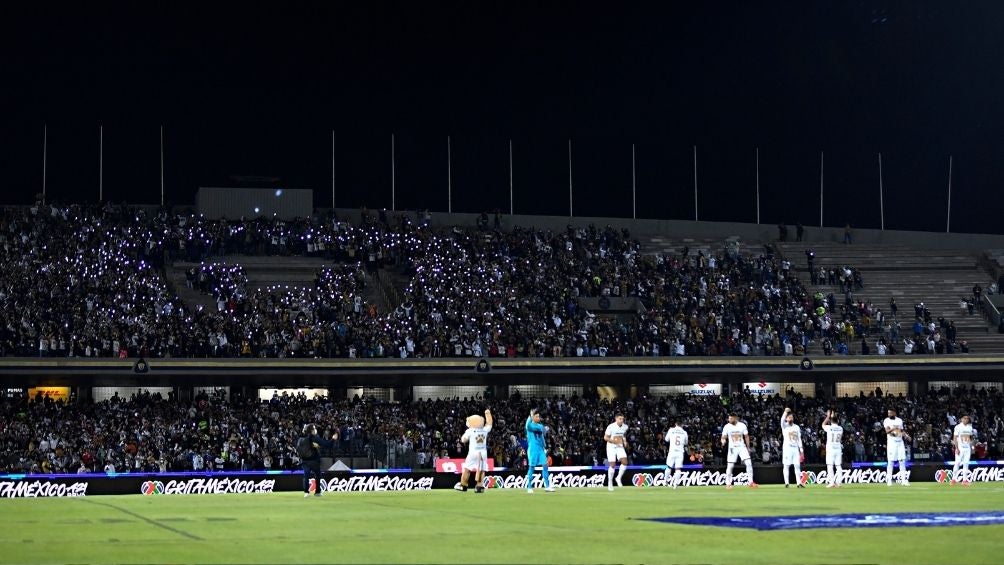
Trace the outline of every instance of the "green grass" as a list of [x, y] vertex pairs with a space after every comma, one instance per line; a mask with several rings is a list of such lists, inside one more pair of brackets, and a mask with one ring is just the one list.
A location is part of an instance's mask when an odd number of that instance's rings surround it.
[[728, 491], [714, 487], [667, 488], [564, 489], [554, 493], [493, 490], [481, 495], [443, 491], [400, 493], [339, 493], [305, 500], [298, 492], [261, 495], [122, 496], [0, 500], [0, 563], [450, 563], [725, 563], [729, 564], [788, 563], [894, 563], [898, 565], [934, 563], [1001, 563], [1004, 525], [990, 526], [808, 530], [781, 532], [676, 525], [634, 520], [647, 517], [824, 514], [863, 512], [907, 512], [1004, 510], [1004, 487], [982, 483], [968, 488], [916, 483], [910, 486], [853, 485], [838, 489], [791, 489], [775, 486]]

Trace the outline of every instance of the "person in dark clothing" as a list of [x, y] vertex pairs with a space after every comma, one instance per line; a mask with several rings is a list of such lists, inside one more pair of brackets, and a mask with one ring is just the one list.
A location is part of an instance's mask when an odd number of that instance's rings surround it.
[[804, 229], [803, 225], [799, 222], [796, 226], [796, 241], [801, 242], [803, 239]]
[[303, 470], [303, 485], [304, 497], [308, 497], [311, 477], [315, 478], [317, 486], [315, 492], [315, 496], [322, 496], [321, 484], [320, 457], [319, 447], [324, 447], [330, 449], [334, 447], [334, 441], [338, 439], [338, 432], [333, 433], [330, 439], [324, 439], [319, 436], [316, 425], [312, 424], [306, 424], [303, 429], [303, 436], [298, 440], [298, 444], [304, 440], [309, 441], [309, 454], [305, 453], [301, 454], [301, 462]]

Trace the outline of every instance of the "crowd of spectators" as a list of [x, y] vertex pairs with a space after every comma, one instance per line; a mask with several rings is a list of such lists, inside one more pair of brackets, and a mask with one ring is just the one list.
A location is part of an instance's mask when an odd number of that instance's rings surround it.
[[[0, 322], [0, 347], [5, 355], [106, 357], [309, 356], [321, 357], [502, 355], [521, 356], [781, 354], [799, 316], [804, 290], [767, 255], [725, 254], [640, 255], [638, 242], [625, 231], [590, 226], [557, 233], [532, 229], [494, 230], [433, 229], [402, 216], [392, 222], [364, 213], [359, 227], [334, 218], [293, 220], [214, 220], [120, 206], [75, 206], [7, 209], [0, 216], [0, 243], [5, 264], [0, 299], [5, 307]], [[249, 293], [241, 267], [207, 261], [212, 254], [228, 253], [321, 254], [334, 264], [319, 275], [314, 290], [265, 289]], [[373, 305], [361, 303], [362, 269], [371, 270], [393, 265], [409, 278], [401, 303], [388, 312], [375, 312]], [[217, 311], [189, 309], [168, 286], [162, 268], [174, 259], [203, 260], [201, 268], [188, 272], [189, 284], [217, 297]], [[625, 319], [598, 316], [577, 306], [577, 297], [638, 297], [647, 310]]]
[[748, 426], [757, 463], [777, 463], [779, 455], [780, 417], [784, 407], [792, 407], [802, 430], [807, 462], [824, 462], [824, 440], [819, 426], [827, 408], [839, 411], [837, 422], [845, 428], [845, 458], [849, 461], [884, 460], [885, 436], [881, 423], [888, 408], [897, 408], [912, 437], [908, 450], [934, 461], [951, 460], [951, 431], [960, 416], [969, 414], [977, 431], [977, 458], [999, 458], [1004, 450], [1004, 395], [993, 389], [937, 389], [920, 396], [886, 396], [879, 390], [864, 396], [834, 399], [808, 398], [789, 391], [785, 396], [759, 396], [745, 392], [727, 396], [670, 396], [644, 397], [614, 402], [586, 396], [535, 399], [513, 396], [504, 400], [473, 398], [386, 403], [364, 398], [335, 401], [277, 394], [272, 400], [227, 399], [221, 394], [203, 394], [188, 402], [142, 393], [127, 399], [117, 397], [97, 403], [70, 403], [22, 398], [0, 400], [0, 471], [16, 473], [153, 472], [216, 469], [296, 469], [300, 464], [293, 446], [303, 423], [316, 423], [324, 435], [339, 431], [339, 439], [332, 456], [361, 456], [394, 467], [432, 468], [437, 457], [460, 458], [467, 452], [461, 441], [466, 416], [490, 407], [496, 419], [489, 447], [497, 465], [526, 467], [524, 422], [532, 407], [542, 409], [552, 464], [603, 465], [603, 430], [618, 412], [626, 415], [631, 462], [638, 464], [662, 464], [667, 451], [662, 435], [678, 419], [689, 432], [692, 461], [718, 465], [724, 460], [719, 435], [729, 413], [737, 413]]
[[[470, 357], [803, 355], [813, 340], [821, 340], [824, 354], [849, 353], [853, 344], [887, 322], [884, 314], [870, 303], [853, 300], [851, 286], [860, 287], [860, 273], [840, 267], [846, 288], [843, 304], [833, 294], [809, 296], [787, 261], [776, 259], [769, 247], [758, 253], [744, 252], [737, 243], [715, 250], [646, 254], [627, 230], [591, 226], [555, 231], [516, 227], [507, 231], [483, 221], [478, 229], [429, 227], [428, 217], [363, 213], [359, 226], [332, 216], [283, 221], [274, 219], [207, 220], [203, 217], [121, 206], [39, 206], [0, 211], [0, 259], [8, 266], [0, 276], [0, 354], [23, 356], [130, 357]], [[248, 288], [246, 274], [233, 254], [314, 255], [330, 260], [310, 288]], [[200, 263], [186, 272], [188, 285], [216, 298], [216, 308], [189, 308], [166, 282], [165, 267], [178, 259]], [[372, 274], [386, 268], [406, 280], [384, 312], [363, 298]], [[906, 338], [903, 349], [955, 352], [954, 327], [949, 321], [924, 340]], [[635, 311], [611, 314], [581, 306], [580, 298], [635, 299]], [[875, 346], [881, 352], [896, 353], [900, 337], [887, 332]], [[227, 263], [212, 260], [229, 253]]]

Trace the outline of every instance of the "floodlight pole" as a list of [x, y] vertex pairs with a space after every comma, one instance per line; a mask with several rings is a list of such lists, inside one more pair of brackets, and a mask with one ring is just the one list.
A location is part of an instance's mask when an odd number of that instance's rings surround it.
[[879, 182], [880, 210], [880, 229], [884, 231], [884, 191], [883, 178], [882, 157], [881, 153], [878, 153]]
[[820, 227], [823, 227], [824, 221], [824, 154], [821, 150], [820, 157]]
[[160, 129], [160, 182], [161, 196], [160, 203], [162, 207], [165, 205], [165, 194], [164, 171], [164, 154], [163, 127], [161, 124]]
[[947, 215], [946, 220], [946, 233], [950, 232], [951, 204], [952, 173], [953, 158], [950, 154], [949, 159], [948, 189]]
[[514, 213], [513, 184], [513, 166], [512, 147], [512, 143], [511, 138], [508, 143], [509, 155], [509, 175], [510, 209], [510, 215], [512, 216]]
[[47, 196], [47, 125], [43, 124], [43, 172], [42, 181], [43, 189], [42, 193], [43, 197], [42, 201], [45, 205]]
[[756, 151], [756, 222], [758, 225], [761, 223], [760, 214], [760, 187], [759, 164], [759, 149], [757, 146]]
[[334, 211], [334, 129], [331, 129], [331, 210]]
[[635, 144], [632, 144], [632, 218], [637, 220], [636, 211], [636, 149]]
[[396, 172], [395, 149], [395, 138], [394, 134], [391, 134], [391, 162], [392, 184], [392, 211], [396, 211]]
[[569, 182], [569, 218], [574, 217], [573, 210], [573, 187], [572, 164], [572, 148], [571, 141], [569, 138], [568, 143], [568, 160]]
[[103, 202], [103, 125], [99, 125], [99, 202]]
[[693, 160], [694, 194], [694, 222], [699, 221], [698, 210], [698, 181], [697, 158], [697, 149], [695, 144], [693, 147]]
[[452, 213], [452, 162], [451, 141], [451, 137], [447, 135], [447, 156], [448, 178], [448, 213]]

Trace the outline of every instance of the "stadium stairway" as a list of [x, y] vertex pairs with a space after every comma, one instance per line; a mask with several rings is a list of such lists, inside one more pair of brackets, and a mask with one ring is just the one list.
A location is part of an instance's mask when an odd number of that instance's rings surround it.
[[[810, 294], [833, 292], [842, 304], [843, 298], [838, 285], [811, 285], [805, 250], [812, 249], [815, 253], [815, 267], [847, 265], [860, 271], [864, 287], [854, 293], [854, 300], [870, 301], [889, 317], [890, 299], [896, 298], [902, 335], [908, 335], [914, 319], [914, 304], [923, 302], [935, 320], [940, 316], [955, 322], [958, 332], [957, 341], [967, 340], [971, 353], [1004, 354], [1004, 336], [991, 327], [977, 309], [971, 316], [960, 304], [960, 299], [971, 295], [973, 285], [979, 282], [985, 289], [991, 281], [990, 275], [978, 266], [976, 252], [969, 250], [930, 250], [883, 244], [850, 244], [811, 242], [787, 242], [775, 244], [778, 252], [790, 262]], [[809, 347], [809, 354], [821, 354], [821, 345], [815, 341]], [[860, 354], [860, 344], [848, 344], [852, 354]], [[874, 344], [870, 338], [869, 342], [874, 352]], [[896, 346], [902, 352], [902, 343]]]
[[646, 255], [671, 254], [677, 256], [681, 254], [684, 247], [688, 247], [690, 254], [695, 255], [702, 250], [707, 255], [713, 252], [720, 253], [724, 245], [725, 240], [721, 239], [687, 238], [670, 238], [662, 236], [643, 236], [638, 238], [641, 245], [641, 254]]
[[[274, 286], [294, 288], [314, 288], [317, 273], [332, 262], [321, 258], [309, 257], [254, 256], [239, 256], [210, 257], [207, 262], [234, 264], [241, 265], [245, 271], [249, 290], [259, 289]], [[199, 267], [199, 263], [179, 261], [165, 267], [168, 280], [184, 303], [191, 308], [201, 307], [215, 309], [217, 304], [213, 297], [202, 293], [195, 289], [189, 289], [186, 284], [186, 271], [192, 267]], [[366, 282], [363, 292], [363, 298], [366, 303], [375, 303], [381, 311], [386, 311], [387, 303], [378, 286], [370, 275], [366, 273]]]

